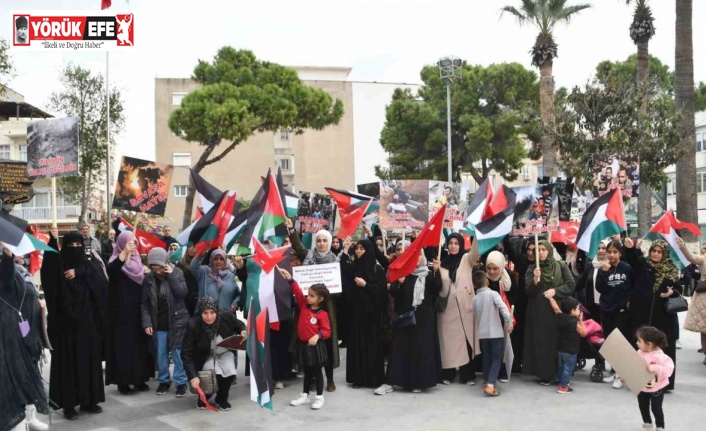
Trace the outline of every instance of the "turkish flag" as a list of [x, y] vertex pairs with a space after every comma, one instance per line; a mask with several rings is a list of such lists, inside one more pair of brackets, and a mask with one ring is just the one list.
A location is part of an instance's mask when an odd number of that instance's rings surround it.
[[254, 235], [253, 237], [253, 244], [255, 253], [252, 257], [253, 261], [266, 273], [269, 274], [272, 270], [284, 257], [290, 248], [289, 246], [281, 247], [269, 250], [265, 249], [264, 247]]
[[148, 254], [150, 250], [156, 247], [166, 248], [166, 244], [156, 236], [152, 234], [137, 229], [134, 233], [138, 244], [138, 250], [140, 254]]
[[556, 243], [564, 243], [568, 245], [575, 245], [578, 233], [580, 226], [580, 222], [576, 221], [560, 221], [560, 227], [559, 231], [553, 232], [551, 234], [551, 242]]
[[414, 242], [404, 251], [402, 255], [391, 264], [388, 269], [388, 281], [393, 282], [399, 279], [407, 276], [413, 272], [417, 265], [418, 259], [424, 247], [439, 247], [441, 242], [441, 236], [443, 232], [443, 226], [446, 210], [445, 204], [432, 218], [419, 234]]
[[101, 0], [101, 9], [104, 10], [110, 7], [111, 7], [111, 0]]

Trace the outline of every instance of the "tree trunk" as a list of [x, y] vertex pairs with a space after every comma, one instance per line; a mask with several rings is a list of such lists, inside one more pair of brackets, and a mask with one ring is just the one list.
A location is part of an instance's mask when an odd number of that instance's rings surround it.
[[[699, 225], [696, 180], [695, 120], [694, 115], [695, 106], [693, 48], [692, 0], [676, 0], [675, 68], [675, 89], [676, 111], [683, 116], [680, 129], [682, 135], [681, 143], [686, 152], [676, 164], [676, 183], [680, 185], [676, 197], [677, 215], [680, 220]], [[688, 242], [695, 240], [693, 235], [687, 233], [685, 238]]]
[[[553, 61], [549, 60], [544, 63], [540, 66], [540, 105], [542, 122], [549, 127], [554, 128], [555, 122], [554, 97], [554, 85], [552, 73]], [[543, 161], [543, 175], [549, 177], [557, 176], [558, 171], [556, 157], [556, 152], [554, 146], [554, 139], [551, 134], [545, 132], [542, 137], [541, 145], [541, 149]]]
[[[649, 59], [648, 42], [637, 43], [637, 85], [642, 93], [640, 112], [643, 115], [647, 116], [649, 105], [649, 95], [646, 90], [649, 74]], [[638, 236], [642, 237], [650, 230], [652, 219], [652, 188], [641, 180], [639, 188], [638, 211]], [[645, 165], [642, 169], [648, 168]]]

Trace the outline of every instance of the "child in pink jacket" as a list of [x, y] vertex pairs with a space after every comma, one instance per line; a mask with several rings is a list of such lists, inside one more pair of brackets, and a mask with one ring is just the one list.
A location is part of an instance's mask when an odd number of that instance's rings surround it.
[[662, 389], [669, 384], [669, 379], [675, 368], [673, 360], [663, 352], [662, 348], [667, 347], [667, 339], [665, 334], [656, 328], [647, 326], [641, 328], [636, 332], [637, 340], [638, 354], [646, 361], [648, 371], [655, 373], [655, 379], [647, 383], [646, 387], [638, 394], [638, 402], [643, 420], [643, 430], [654, 430], [650, 414], [650, 405], [655, 418], [657, 430], [664, 430], [664, 416], [662, 408], [664, 393]]

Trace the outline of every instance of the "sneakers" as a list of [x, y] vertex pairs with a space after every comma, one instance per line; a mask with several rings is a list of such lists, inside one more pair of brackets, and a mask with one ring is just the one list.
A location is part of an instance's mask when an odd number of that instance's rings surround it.
[[615, 379], [613, 382], [612, 387], [615, 389], [622, 389], [623, 387], [623, 383], [622, 381], [616, 373], [615, 378]]
[[375, 390], [375, 394], [378, 395], [384, 395], [386, 394], [394, 391], [393, 387], [391, 385], [383, 384]]
[[465, 383], [469, 386], [475, 386], [476, 384], [476, 383], [475, 379], [471, 380], [470, 380]]
[[274, 385], [274, 389], [283, 389], [284, 387], [284, 383], [281, 381], [276, 381]]
[[165, 395], [168, 391], [170, 387], [170, 384], [166, 383], [160, 383], [156, 391], [156, 395]]
[[197, 406], [196, 406], [198, 410], [204, 410], [206, 409], [206, 405], [200, 400], [200, 397], [197, 401]]
[[654, 429], [653, 424], [649, 423], [643, 423], [642, 427], [643, 431], [653, 431]]
[[602, 379], [604, 383], [612, 383], [615, 381], [615, 377], [617, 377], [613, 374], [609, 375]]
[[311, 407], [311, 409], [317, 410], [322, 408], [324, 405], [325, 404], [323, 395], [317, 395]]
[[74, 408], [65, 408], [64, 411], [64, 416], [66, 420], [72, 421], [78, 419], [78, 414]]
[[230, 411], [232, 407], [230, 403], [226, 400], [219, 401], [217, 400], [215, 401], [220, 411]]
[[510, 380], [506, 378], [505, 378], [498, 379], [499, 382], [504, 383], [508, 383], [509, 381]]
[[412, 391], [410, 392], [415, 393], [422, 393], [422, 390], [417, 388], [416, 389], [412, 389]]
[[302, 405], [307, 404], [310, 402], [309, 395], [308, 393], [301, 393], [299, 397], [297, 399], [290, 401], [290, 405], [293, 406], [298, 406]]
[[551, 382], [550, 380], [540, 380], [539, 384], [542, 386], [550, 386]]
[[678, 349], [682, 349], [682, 345], [680, 341], [681, 340], [676, 340], [675, 344], [675, 348]]
[[326, 390], [329, 392], [333, 392], [336, 390], [336, 386], [333, 380], [328, 380], [327, 383]]
[[487, 385], [484, 390], [484, 393], [489, 396], [496, 397], [500, 395], [500, 393], [497, 389], [497, 388], [493, 386]]
[[573, 392], [574, 390], [568, 386], [558, 386], [557, 389], [557, 393], [562, 394], [569, 394]]
[[446, 385], [450, 385], [451, 383], [452, 382], [446, 379], [445, 378], [442, 382], [442, 384]]
[[187, 385], [185, 384], [181, 385], [177, 385], [176, 390], [176, 398], [182, 398], [186, 396], [187, 392]]

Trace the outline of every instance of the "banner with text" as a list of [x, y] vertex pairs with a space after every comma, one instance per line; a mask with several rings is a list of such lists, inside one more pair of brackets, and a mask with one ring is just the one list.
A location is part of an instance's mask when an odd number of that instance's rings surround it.
[[332, 233], [335, 223], [335, 215], [336, 217], [335, 204], [329, 194], [319, 194], [303, 191], [299, 193], [299, 202], [297, 212], [297, 220], [299, 232], [305, 233], [309, 232], [314, 233], [320, 230], [327, 230]]
[[437, 181], [429, 181], [429, 218], [431, 219], [444, 204], [447, 204], [447, 213], [445, 217], [444, 227], [456, 231], [463, 230], [466, 219], [466, 211], [468, 204], [468, 199], [470, 192], [470, 184], [464, 183], [453, 183]]
[[17, 204], [24, 203], [30, 201], [35, 194], [32, 187], [33, 181], [27, 178], [27, 162], [4, 160], [0, 159], [0, 197], [3, 205], [11, 206]]
[[559, 230], [559, 201], [556, 189], [556, 184], [539, 184], [534, 186], [513, 187], [512, 189], [516, 194], [516, 202], [513, 225], [513, 235], [520, 235], [529, 236], [535, 233], [542, 234]]
[[77, 117], [41, 120], [27, 124], [27, 177], [33, 179], [50, 178], [79, 175], [79, 120]]
[[400, 231], [405, 230], [410, 233], [413, 231], [420, 232], [429, 220], [429, 180], [386, 180], [381, 182], [380, 189], [380, 225], [382, 229]]
[[292, 277], [297, 281], [305, 296], [309, 287], [314, 284], [323, 283], [328, 289], [331, 294], [342, 293], [341, 274], [339, 261], [334, 263], [315, 265], [300, 266], [292, 268]]
[[173, 169], [172, 165], [165, 164], [124, 156], [122, 160], [118, 175], [113, 203], [113, 209], [119, 209], [161, 216], [165, 213]]

